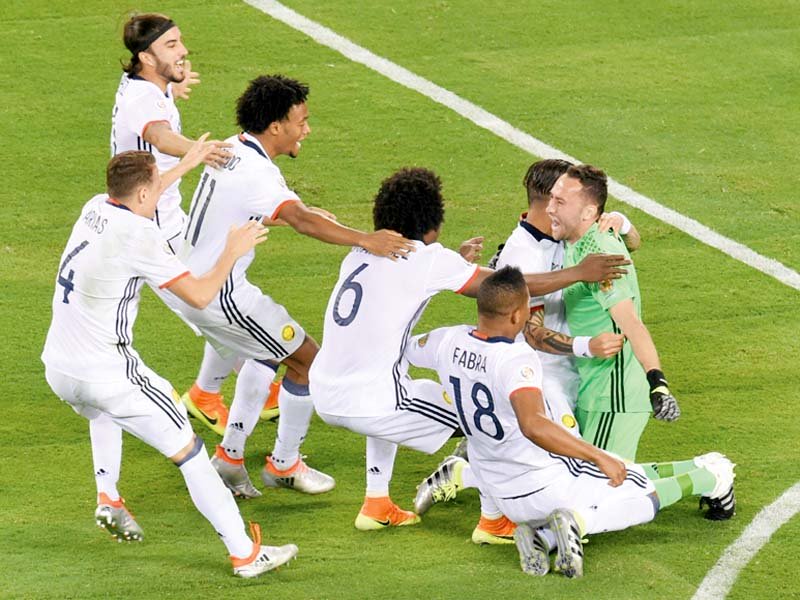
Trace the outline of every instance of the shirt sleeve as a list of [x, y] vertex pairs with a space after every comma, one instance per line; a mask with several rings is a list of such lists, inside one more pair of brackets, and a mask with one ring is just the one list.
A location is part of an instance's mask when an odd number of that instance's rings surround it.
[[144, 133], [148, 126], [156, 122], [165, 122], [169, 125], [169, 113], [166, 101], [163, 98], [159, 101], [154, 95], [144, 93], [129, 99], [125, 104], [117, 118], [123, 127], [129, 130], [138, 136], [143, 138]]
[[507, 399], [515, 392], [527, 388], [542, 389], [542, 369], [540, 361], [535, 352], [531, 348], [517, 349], [517, 354], [500, 365], [498, 374], [503, 387], [502, 391]]
[[125, 259], [135, 273], [142, 277], [149, 283], [165, 289], [178, 279], [190, 274], [189, 270], [170, 250], [160, 231], [153, 225], [148, 223], [145, 227], [128, 238], [124, 253]]
[[287, 204], [293, 202], [298, 202], [300, 199], [298, 195], [288, 187], [280, 171], [273, 165], [269, 165], [266, 171], [258, 170], [258, 179], [250, 182], [251, 194], [247, 202], [247, 210], [252, 214], [257, 214], [273, 220], [278, 218], [280, 210]]
[[406, 346], [405, 355], [406, 359], [413, 365], [421, 368], [436, 369], [438, 363], [437, 359], [442, 341], [446, 331], [443, 327], [427, 333], [413, 337]]
[[477, 276], [481, 268], [465, 260], [460, 254], [436, 244], [437, 248], [426, 280], [425, 291], [429, 296], [444, 290], [450, 290], [460, 294]]

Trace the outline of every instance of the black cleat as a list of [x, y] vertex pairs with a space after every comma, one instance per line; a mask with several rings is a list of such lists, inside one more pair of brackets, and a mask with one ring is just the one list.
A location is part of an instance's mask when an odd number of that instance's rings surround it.
[[699, 508], [702, 509], [708, 505], [708, 509], [705, 513], [704, 518], [715, 521], [720, 521], [727, 520], [735, 515], [735, 497], [732, 485], [727, 493], [719, 498], [713, 499], [704, 496], [700, 498]]

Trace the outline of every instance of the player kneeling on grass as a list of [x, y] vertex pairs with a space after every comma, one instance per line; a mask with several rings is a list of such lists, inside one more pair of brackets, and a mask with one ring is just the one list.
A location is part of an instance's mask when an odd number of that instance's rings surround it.
[[169, 249], [153, 219], [160, 192], [197, 165], [216, 147], [201, 137], [175, 168], [160, 176], [152, 154], [142, 151], [123, 152], [111, 159], [107, 169], [107, 193], [95, 196], [83, 207], [61, 259], [52, 306], [53, 316], [42, 356], [47, 382], [56, 394], [90, 422], [90, 434], [98, 497], [95, 521], [120, 541], [140, 541], [144, 535], [117, 491], [122, 449], [122, 429], [166, 455], [180, 470], [195, 506], [210, 522], [230, 553], [235, 576], [255, 577], [292, 559], [298, 551], [294, 544], [277, 547], [261, 546], [259, 525], [251, 524], [251, 541], [232, 495], [211, 465], [202, 440], [193, 433], [186, 412], [171, 384], [144, 365], [131, 342], [143, 283], [167, 289], [191, 305], [201, 308], [217, 295], [237, 260], [266, 239], [266, 229], [254, 220], [230, 230], [225, 249], [212, 269], [200, 277], [193, 276]]
[[[690, 461], [665, 465], [665, 469], [683, 473], [651, 481], [642, 465], [626, 464], [610, 454], [578, 438], [550, 419], [543, 401], [541, 364], [534, 350], [526, 344], [513, 342], [529, 318], [529, 293], [520, 270], [506, 266], [482, 282], [477, 295], [478, 327], [464, 326], [441, 328], [413, 339], [404, 353], [412, 365], [436, 370], [456, 408], [460, 425], [469, 441], [470, 473], [483, 493], [490, 496], [500, 512], [518, 525], [514, 535], [524, 572], [539, 576], [549, 572], [549, 550], [556, 549], [555, 567], [570, 578], [583, 575], [583, 535], [623, 529], [652, 520], [658, 511], [688, 495], [700, 495], [716, 501], [730, 496], [732, 513], [734, 465], [721, 454], [711, 453]], [[461, 487], [467, 464], [460, 458], [450, 462], [449, 476], [441, 478], [441, 489], [449, 485], [454, 492]]]
[[[371, 254], [355, 246], [342, 262], [339, 279], [332, 292], [325, 315], [323, 342], [310, 370], [310, 387], [315, 409], [323, 420], [366, 436], [367, 481], [366, 498], [354, 524], [361, 531], [418, 523], [418, 515], [401, 509], [389, 498], [389, 487], [398, 443], [428, 453], [437, 452], [459, 426], [453, 405], [444, 398], [442, 386], [432, 380], [410, 379], [403, 353], [411, 332], [432, 296], [446, 290], [474, 297], [481, 281], [493, 271], [473, 265], [457, 253], [437, 243], [444, 219], [444, 205], [439, 177], [427, 169], [402, 169], [383, 182], [373, 203], [374, 228], [394, 230], [413, 242], [414, 252], [403, 254], [396, 260]], [[621, 257], [590, 257], [577, 268], [525, 277], [533, 292], [541, 294], [584, 280], [596, 281], [620, 276]], [[461, 247], [467, 254], [479, 237]]]

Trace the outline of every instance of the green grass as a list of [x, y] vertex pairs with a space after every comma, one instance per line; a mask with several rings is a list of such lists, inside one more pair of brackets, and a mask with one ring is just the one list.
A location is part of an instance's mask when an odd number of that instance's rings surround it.
[[[737, 461], [738, 515], [727, 524], [700, 519], [693, 502], [680, 503], [640, 529], [594, 537], [587, 549], [587, 576], [578, 582], [555, 576], [533, 581], [519, 572], [514, 548], [477, 548], [468, 542], [479, 508], [474, 493], [433, 511], [414, 529], [364, 534], [351, 527], [363, 493], [363, 439], [315, 420], [304, 448], [313, 465], [337, 476], [337, 490], [318, 499], [278, 490], [241, 506], [244, 517], [261, 523], [268, 541], [298, 543], [300, 558], [289, 567], [254, 582], [235, 581], [211, 527], [194, 511], [176, 470], [151, 449], [126, 435], [121, 489], [146, 532], [143, 545], [115, 545], [93, 525], [94, 494], [87, 424], [49, 392], [38, 356], [47, 330], [56, 264], [81, 205], [103, 187], [110, 117], [123, 52], [118, 33], [130, 3], [63, 0], [59, 2], [5, 2], [0, 21], [0, 134], [5, 150], [0, 243], [3, 418], [0, 466], [0, 597], [150, 597], [395, 598], [548, 597], [595, 598], [690, 597], [709, 568], [758, 511], [800, 478], [800, 466], [793, 458], [800, 430], [792, 414], [799, 395], [800, 314], [796, 291], [635, 210], [610, 202], [630, 215], [646, 240], [635, 258], [644, 297], [645, 316], [684, 414], [676, 424], [651, 423], [640, 445], [641, 460], [681, 458], [717, 448]], [[354, 13], [351, 2], [296, 0], [290, 6], [481, 106], [572, 155], [594, 162], [624, 183], [796, 269], [800, 267], [794, 154], [800, 130], [796, 61], [800, 20], [797, 3], [679, 2], [645, 5], [616, 2], [507, 3], [449, 2], [370, 3]], [[311, 83], [312, 131], [298, 160], [279, 162], [288, 181], [307, 202], [327, 207], [352, 226], [369, 228], [371, 199], [381, 179], [401, 165], [425, 165], [442, 175], [449, 208], [442, 242], [451, 246], [475, 234], [487, 235], [487, 249], [504, 240], [524, 205], [520, 181], [531, 157], [443, 108], [335, 54], [240, 2], [180, 2], [141, 7], [166, 12], [180, 24], [203, 82], [181, 108], [185, 133], [233, 134], [232, 103], [253, 75], [281, 71]], [[315, 338], [321, 339], [322, 314], [345, 249], [328, 247], [285, 230], [274, 230], [251, 269], [252, 279], [287, 307]], [[182, 391], [195, 377], [202, 344], [147, 291], [136, 328], [136, 345], [145, 361]], [[798, 520], [795, 516], [742, 573], [730, 597], [764, 598], [794, 594]], [[439, 459], [401, 449], [392, 486], [395, 499], [408, 506], [417, 482]], [[469, 321], [475, 310], [470, 300], [443, 295], [433, 301], [419, 328]], [[254, 473], [274, 438], [274, 425], [263, 424], [249, 442], [248, 465]], [[184, 199], [192, 193], [197, 174], [183, 181]], [[209, 448], [215, 435], [202, 430]]]

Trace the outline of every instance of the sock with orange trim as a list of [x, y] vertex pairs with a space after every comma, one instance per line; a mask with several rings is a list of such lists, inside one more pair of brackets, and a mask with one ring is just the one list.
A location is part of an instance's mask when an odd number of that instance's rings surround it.
[[198, 437], [194, 451], [178, 465], [192, 500], [198, 510], [212, 525], [227, 549], [230, 555], [242, 557], [250, 555], [254, 545], [245, 532], [245, 526], [236, 503], [231, 493], [225, 486], [209, 460], [207, 453]]
[[120, 474], [122, 449], [122, 430], [107, 414], [102, 414], [96, 418], [90, 420], [89, 424], [93, 464], [98, 495], [104, 493], [112, 500], [118, 500], [120, 496], [117, 487]]
[[389, 496], [389, 484], [393, 474], [394, 463], [398, 448], [397, 444], [380, 439], [368, 436], [366, 440], [366, 497], [372, 497]]
[[236, 364], [238, 357], [222, 358], [207, 341], [204, 346], [204, 352], [198, 375], [195, 384], [202, 390], [211, 393], [219, 393], [223, 384]]
[[[271, 455], [276, 468], [284, 470], [296, 463], [300, 456], [299, 451], [302, 443], [306, 436], [314, 409], [308, 386], [296, 383], [284, 376], [278, 398], [280, 414], [276, 439]], [[265, 396], [261, 394], [260, 399], [259, 414]]]

